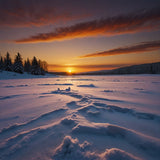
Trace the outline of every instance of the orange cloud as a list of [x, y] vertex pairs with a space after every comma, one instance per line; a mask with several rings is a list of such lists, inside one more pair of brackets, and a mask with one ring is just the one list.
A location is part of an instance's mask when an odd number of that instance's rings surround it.
[[81, 56], [79, 57], [82, 58], [95, 57], [110, 56], [114, 55], [127, 54], [138, 53], [142, 53], [158, 50], [160, 49], [160, 40], [158, 41], [142, 42], [142, 43], [129, 46], [123, 47], [121, 47], [105, 51], [101, 52], [94, 53], [88, 54]]
[[85, 22], [79, 23], [66, 27], [64, 27], [56, 28], [55, 31], [47, 33], [42, 33], [25, 38], [17, 40], [14, 41], [17, 43], [33, 43], [42, 42], [67, 40], [70, 39], [87, 37], [96, 36], [110, 36], [124, 34], [128, 34], [145, 31], [151, 31], [155, 30], [160, 29], [160, 8], [159, 8], [137, 13], [133, 13], [125, 15], [121, 15], [109, 18], [102, 19]]

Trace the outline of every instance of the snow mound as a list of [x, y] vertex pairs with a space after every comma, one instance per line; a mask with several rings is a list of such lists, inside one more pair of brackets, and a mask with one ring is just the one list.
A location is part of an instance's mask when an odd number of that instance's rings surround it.
[[0, 144], [0, 159], [6, 159], [11, 156], [17, 152], [21, 149], [24, 148], [31, 143], [32, 143], [33, 139], [40, 133], [40, 129], [33, 129], [35, 130], [27, 131], [28, 132], [23, 132], [6, 140], [4, 143]]
[[[53, 160], [76, 160], [74, 159], [79, 160], [89, 160], [90, 158], [85, 151], [86, 151], [89, 145], [89, 143], [87, 142], [82, 143], [84, 144], [79, 144], [78, 141], [78, 139], [73, 139], [69, 136], [66, 136], [63, 141], [61, 145], [57, 148], [54, 155], [53, 156]], [[92, 158], [95, 159], [94, 155]]]
[[87, 106], [82, 107], [77, 111], [85, 112], [89, 111], [94, 112], [101, 110], [97, 107], [93, 105], [89, 105]]
[[56, 83], [52, 84], [48, 83], [46, 84], [38, 84], [38, 86], [45, 86], [56, 85], [60, 85], [63, 86], [61, 85], [67, 86], [74, 85], [71, 83]]
[[123, 108], [118, 106], [112, 105], [107, 105], [103, 103], [95, 102], [94, 101], [93, 105], [102, 107], [108, 111], [115, 112], [123, 113], [128, 114], [129, 114], [138, 118], [139, 119], [153, 120], [156, 119], [158, 121], [160, 121], [160, 116], [155, 114], [143, 112], [139, 112], [129, 108]]
[[[45, 94], [58, 94], [65, 95], [79, 99], [81, 100], [79, 102], [84, 104], [85, 103], [93, 102], [92, 109], [93, 107], [97, 109], [97, 110], [101, 110], [106, 111], [104, 110], [111, 112], [117, 112], [125, 114], [129, 114], [139, 119], [154, 120], [160, 121], [160, 116], [155, 114], [143, 112], [139, 112], [134, 110], [135, 109], [128, 108], [124, 108], [114, 105], [108, 105], [104, 103], [99, 102], [100, 101], [118, 102], [124, 102], [120, 100], [119, 100], [104, 98], [96, 97], [88, 95], [82, 95], [74, 91], [74, 89], [72, 92], [70, 87], [69, 87], [64, 90], [62, 90], [58, 88], [58, 90], [53, 91], [49, 93], [42, 93]], [[88, 106], [81, 108], [80, 109], [81, 106], [76, 104], [76, 102], [72, 102], [67, 104], [67, 106], [71, 108], [80, 108], [78, 111], [88, 111], [90, 107]], [[93, 101], [96, 100], [98, 100], [98, 102], [97, 101]], [[100, 113], [95, 113], [98, 114]], [[91, 113], [92, 111], [89, 113]]]
[[93, 84], [90, 84], [88, 85], [77, 85], [77, 87], [92, 87], [90, 88], [94, 87], [92, 88], [97, 87]]
[[77, 78], [72, 78], [68, 80], [75, 81], [97, 81], [94, 79], [92, 79], [86, 78], [87, 79], [83, 78], [75, 79]]
[[20, 124], [15, 124], [7, 128], [3, 128], [0, 132], [0, 136], [6, 133], [7, 132], [14, 132], [19, 130], [23, 128], [24, 127], [26, 127], [30, 125], [35, 125], [35, 126], [37, 125], [38, 126], [40, 121], [46, 122], [44, 121], [49, 121], [55, 117], [55, 116], [58, 117], [59, 115], [60, 114], [65, 113], [66, 109], [60, 108], [61, 109], [54, 110], [50, 112], [46, 113], [43, 114], [38, 117], [35, 118], [25, 123], [20, 123], [22, 124], [18, 123]]
[[151, 156], [160, 157], [159, 148], [160, 150], [160, 140], [158, 139], [147, 136], [146, 136], [142, 134], [126, 128], [115, 125], [112, 125], [108, 123], [90, 123], [86, 124], [86, 123], [84, 124], [79, 124], [75, 126], [72, 130], [72, 133], [77, 134], [87, 134], [101, 136], [109, 136], [112, 138], [117, 138], [122, 139], [134, 146], [151, 155]]
[[71, 97], [73, 97], [78, 99], [82, 99], [83, 97], [83, 96], [75, 92], [72, 92], [70, 87], [66, 88], [65, 90], [61, 90], [59, 87], [56, 91], [52, 91], [51, 93], [42, 93], [45, 94], [56, 94], [67, 95]]
[[68, 103], [67, 102], [67, 106], [76, 106], [76, 104], [77, 106], [76, 101], [72, 101]]
[[65, 86], [70, 85], [74, 85], [71, 83], [56, 83], [53, 85], [67, 85]]
[[115, 148], [110, 149], [106, 149], [105, 153], [99, 154], [95, 152], [91, 152], [89, 151], [90, 147], [90, 142], [89, 144], [86, 140], [84, 143], [80, 144], [79, 143], [78, 139], [73, 139], [69, 136], [66, 136], [63, 141], [57, 149], [56, 149], [54, 154], [52, 158], [53, 158], [53, 160], [89, 160], [140, 160], [139, 158], [135, 157], [132, 155], [122, 150]]
[[131, 154], [124, 151], [116, 148], [111, 148], [113, 149], [106, 149], [106, 150], [102, 155], [101, 157], [104, 157], [100, 159], [104, 160], [140, 160], [140, 158], [136, 157]]
[[102, 92], [108, 92], [106, 93], [111, 92], [115, 92], [112, 90], [105, 90]]
[[70, 108], [74, 108], [72, 109], [77, 108], [81, 107], [81, 105], [78, 105], [76, 101], [72, 101], [68, 103], [67, 102], [67, 106]]
[[91, 110], [87, 111], [87, 114], [91, 116], [99, 116], [100, 114], [100, 112], [98, 111]]
[[71, 118], [66, 118], [64, 119], [60, 122], [64, 125], [73, 125], [77, 123]]
[[0, 100], [3, 100], [16, 98], [28, 95], [26, 94], [21, 94], [17, 95], [13, 95], [5, 96], [0, 96]]
[[26, 84], [22, 85], [17, 85], [15, 86], [9, 85], [3, 87], [8, 88], [21, 87], [28, 87], [28, 85]]

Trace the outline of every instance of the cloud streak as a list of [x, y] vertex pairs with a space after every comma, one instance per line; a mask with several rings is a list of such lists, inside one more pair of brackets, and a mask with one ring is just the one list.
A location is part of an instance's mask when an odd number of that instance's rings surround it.
[[103, 19], [95, 20], [79, 23], [66, 27], [61, 27], [57, 28], [52, 32], [46, 33], [42, 33], [28, 37], [29, 38], [24, 38], [17, 40], [13, 42], [20, 43], [34, 43], [41, 42], [56, 41], [60, 41], [77, 38], [91, 37], [96, 36], [111, 36], [123, 34], [131, 34], [139, 32], [147, 31], [151, 31], [155, 30], [160, 29], [160, 8], [155, 8], [157, 9], [148, 10], [138, 13], [132, 13], [125, 15], [121, 15]]
[[88, 65], [90, 64], [86, 65], [87, 64], [81, 65], [59, 65], [49, 64], [48, 66], [48, 70], [51, 71], [58, 71], [63, 72], [67, 70], [67, 68], [71, 68], [73, 71], [78, 72], [91, 71], [95, 70], [93, 71], [98, 70], [106, 70], [113, 69], [126, 66], [131, 65], [129, 64], [96, 64]]
[[82, 65], [61, 65], [49, 64], [49, 67], [58, 68], [71, 68], [69, 67], [78, 68], [94, 68], [92, 69], [99, 68], [112, 68], [124, 66], [124, 64], [99, 64], [85, 65], [86, 64]]
[[80, 58], [98, 57], [107, 56], [119, 55], [124, 54], [140, 53], [150, 52], [151, 51], [155, 51], [160, 49], [160, 40], [158, 41], [143, 42], [141, 43], [129, 46], [121, 47], [109, 50], [106, 51], [93, 53], [84, 55], [79, 57]]

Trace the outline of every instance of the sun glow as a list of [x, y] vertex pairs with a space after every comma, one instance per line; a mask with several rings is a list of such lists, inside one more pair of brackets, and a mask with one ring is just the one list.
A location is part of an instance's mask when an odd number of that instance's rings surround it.
[[69, 73], [72, 73], [72, 70], [68, 70]]
[[69, 68], [66, 69], [68, 74], [72, 74], [73, 73], [73, 69], [69, 67]]

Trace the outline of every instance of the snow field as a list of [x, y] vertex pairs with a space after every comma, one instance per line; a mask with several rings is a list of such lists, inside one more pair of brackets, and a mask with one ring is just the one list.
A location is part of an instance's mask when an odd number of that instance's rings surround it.
[[31, 159], [46, 160], [95, 160], [160, 160], [160, 111], [159, 105], [160, 87], [160, 76], [139, 75], [133, 76], [82, 76], [45, 78], [31, 79], [16, 79], [0, 80], [0, 155], [0, 159], [5, 160], [26, 160]]

